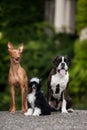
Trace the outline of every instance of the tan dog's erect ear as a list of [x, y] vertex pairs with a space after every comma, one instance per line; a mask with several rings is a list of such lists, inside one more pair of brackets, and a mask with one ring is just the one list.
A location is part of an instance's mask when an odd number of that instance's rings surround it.
[[18, 49], [20, 53], [22, 53], [24, 48], [24, 46], [25, 45], [21, 44]]
[[14, 49], [13, 48], [13, 46], [11, 42], [8, 42], [8, 50]]

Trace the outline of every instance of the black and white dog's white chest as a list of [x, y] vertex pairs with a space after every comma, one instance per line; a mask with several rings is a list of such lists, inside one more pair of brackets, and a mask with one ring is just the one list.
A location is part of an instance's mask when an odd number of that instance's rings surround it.
[[66, 75], [62, 76], [58, 73], [57, 73], [53, 75], [52, 74], [51, 81], [51, 87], [53, 94], [54, 98], [59, 99], [60, 97], [62, 92], [66, 89], [68, 81], [69, 81], [69, 75], [67, 71]]
[[28, 101], [32, 107], [33, 109], [35, 106], [35, 102], [36, 98], [35, 93], [32, 93], [28, 94], [28, 98], [27, 96]]

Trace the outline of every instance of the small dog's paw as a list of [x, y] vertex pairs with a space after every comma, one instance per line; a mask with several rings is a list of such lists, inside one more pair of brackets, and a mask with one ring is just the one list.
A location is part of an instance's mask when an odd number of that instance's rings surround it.
[[24, 115], [27, 116], [30, 114], [27, 112], [25, 112]]
[[37, 107], [35, 107], [35, 112], [34, 110], [33, 116], [39, 116], [41, 114], [41, 110]]
[[39, 114], [37, 113], [33, 113], [33, 116], [39, 116]]
[[33, 111], [31, 108], [29, 109], [28, 110], [28, 111], [23, 114], [26, 116], [32, 115]]

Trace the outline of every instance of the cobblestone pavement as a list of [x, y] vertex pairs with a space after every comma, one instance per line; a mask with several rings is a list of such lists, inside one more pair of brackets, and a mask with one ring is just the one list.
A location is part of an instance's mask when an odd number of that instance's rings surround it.
[[17, 111], [14, 115], [9, 113], [10, 112], [0, 112], [0, 130], [87, 130], [87, 111], [85, 110], [75, 110], [74, 113], [68, 113], [64, 114], [56, 112], [51, 114], [52, 115], [46, 116], [27, 116], [27, 117], [23, 115], [20, 111]]

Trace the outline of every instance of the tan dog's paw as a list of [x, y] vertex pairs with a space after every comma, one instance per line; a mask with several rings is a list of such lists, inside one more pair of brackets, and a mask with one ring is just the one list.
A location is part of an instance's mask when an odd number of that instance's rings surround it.
[[15, 108], [11, 109], [10, 107], [9, 111], [11, 114], [15, 114]]

